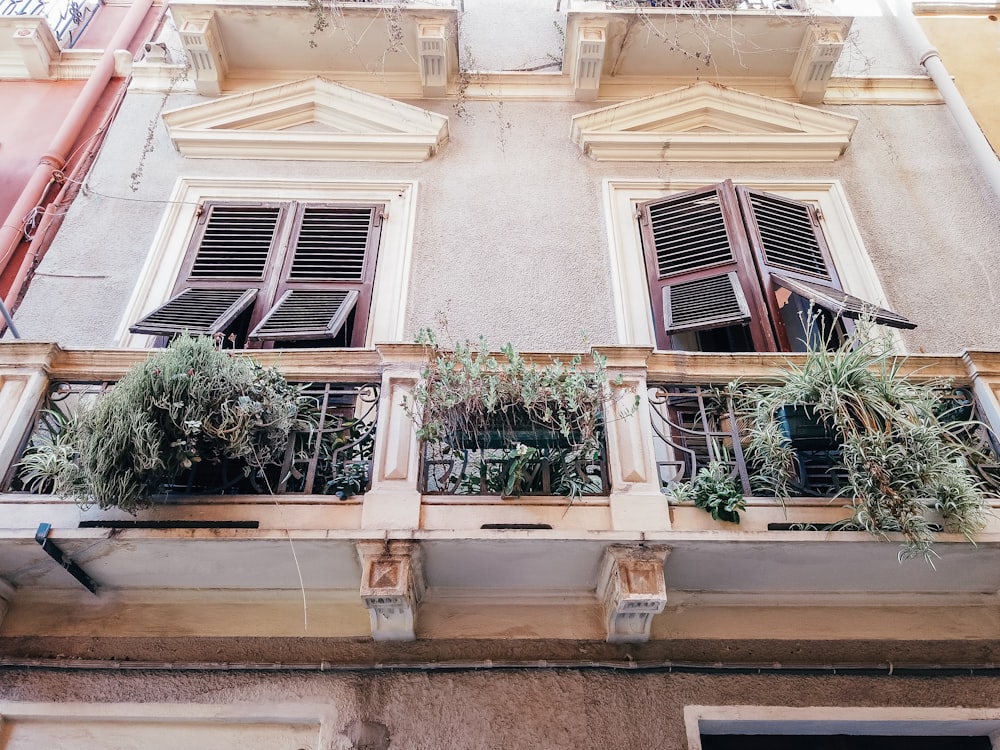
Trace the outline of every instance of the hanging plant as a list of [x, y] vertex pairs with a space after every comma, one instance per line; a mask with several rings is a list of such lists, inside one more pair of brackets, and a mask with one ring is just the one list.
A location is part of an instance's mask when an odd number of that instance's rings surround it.
[[417, 436], [439, 455], [462, 451], [502, 450], [500, 468], [485, 461], [476, 465], [480, 475], [464, 481], [503, 495], [519, 494], [533, 482], [542, 448], [552, 472], [552, 493], [573, 496], [594, 491], [595, 478], [577, 468], [594, 461], [603, 454], [603, 428], [606, 404], [614, 403], [618, 398], [608, 380], [605, 358], [595, 352], [590, 366], [585, 368], [580, 354], [565, 363], [558, 359], [544, 366], [529, 363], [509, 344], [501, 348], [499, 357], [490, 354], [486, 341], [459, 343], [449, 350], [441, 346], [434, 331], [423, 329], [416, 340], [427, 348], [429, 362], [405, 407], [417, 426]]
[[264, 368], [252, 359], [219, 349], [212, 338], [182, 335], [161, 351], [129, 369], [115, 387], [59, 426], [58, 433], [37, 435], [20, 463], [21, 475], [28, 489], [63, 495], [85, 505], [95, 504], [102, 508], [117, 507], [131, 513], [148, 506], [183, 473], [202, 465], [233, 461], [246, 473], [262, 473], [265, 467], [280, 464], [293, 431], [310, 431], [315, 425], [315, 405], [303, 397], [299, 386], [290, 385], [275, 368]]
[[900, 533], [904, 541], [899, 557], [924, 556], [930, 560], [936, 528], [927, 511], [936, 511], [946, 531], [961, 533], [970, 539], [983, 528], [989, 511], [982, 485], [970, 467], [986, 457], [977, 454], [967, 437], [983, 427], [955, 413], [944, 396], [948, 384], [940, 381], [918, 382], [903, 373], [904, 360], [895, 356], [887, 339], [874, 335], [872, 321], [862, 321], [840, 346], [828, 351], [822, 340], [812, 341], [801, 363], [789, 361], [779, 383], [752, 387], [738, 382], [729, 386], [742, 422], [749, 428], [744, 449], [753, 492], [788, 499], [797, 466], [797, 440], [829, 442], [839, 451], [845, 482], [836, 495], [849, 501], [854, 512], [851, 524], [883, 539], [890, 533]]

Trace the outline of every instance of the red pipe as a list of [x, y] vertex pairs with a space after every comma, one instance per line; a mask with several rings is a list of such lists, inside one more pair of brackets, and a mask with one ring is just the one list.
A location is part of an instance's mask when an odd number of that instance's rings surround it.
[[111, 40], [49, 146], [47, 152], [43, 155], [14, 206], [0, 228], [0, 271], [4, 270], [22, 239], [24, 219], [40, 202], [55, 172], [62, 169], [87, 120], [114, 74], [116, 50], [128, 47], [133, 38], [140, 28], [154, 0], [134, 0], [132, 5], [115, 35]]

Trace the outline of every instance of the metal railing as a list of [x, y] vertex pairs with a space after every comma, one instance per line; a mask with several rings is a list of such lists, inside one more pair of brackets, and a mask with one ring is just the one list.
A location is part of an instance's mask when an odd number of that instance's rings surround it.
[[528, 429], [511, 434], [501, 431], [466, 436], [456, 442], [428, 441], [423, 442], [419, 488], [421, 493], [433, 495], [496, 495], [509, 497], [563, 495], [607, 495], [610, 491], [607, 451], [603, 433], [599, 434], [598, 447], [593, 453], [582, 452], [556, 431]]
[[[200, 461], [162, 486], [163, 495], [262, 494], [302, 493], [331, 495], [342, 499], [361, 494], [370, 488], [380, 385], [372, 383], [312, 383], [301, 385], [304, 405], [315, 428], [292, 433], [281, 461], [266, 465], [262, 470], [252, 470], [245, 462], [223, 458], [216, 462]], [[21, 455], [56, 439], [75, 414], [114, 387], [114, 381], [52, 381]], [[8, 490], [48, 493], [52, 486], [29, 480], [16, 462], [7, 481]]]
[[[678, 484], [691, 482], [701, 469], [715, 462], [730, 466], [732, 478], [739, 483], [745, 496], [761, 494], [752, 482], [753, 467], [749, 466], [744, 454], [749, 426], [738, 413], [733, 401], [721, 385], [677, 384], [650, 384], [649, 393], [657, 468], [661, 489], [665, 491]], [[834, 497], [845, 488], [847, 471], [842, 461], [842, 451], [837, 439], [820, 423], [796, 437], [790, 438], [795, 454], [796, 475], [789, 481], [793, 495], [804, 497]], [[970, 389], [958, 387], [942, 391], [943, 419], [963, 423], [960, 438], [969, 447], [970, 466], [987, 488], [1000, 495], [1000, 461], [994, 439], [984, 422], [978, 405]], [[784, 418], [791, 421], [805, 415], [789, 413]]]

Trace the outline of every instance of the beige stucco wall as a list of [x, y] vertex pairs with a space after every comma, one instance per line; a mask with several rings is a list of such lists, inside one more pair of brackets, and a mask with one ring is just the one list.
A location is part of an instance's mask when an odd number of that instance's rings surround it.
[[[134, 93], [127, 98], [96, 167], [41, 266], [15, 319], [25, 338], [57, 340], [71, 346], [110, 346], [177, 177], [415, 180], [419, 185], [406, 322], [407, 337], [445, 312], [455, 337], [486, 335], [494, 343], [511, 340], [522, 349], [578, 349], [585, 339], [596, 344], [620, 343], [614, 314], [602, 183], [607, 178], [672, 180], [840, 179], [858, 226], [891, 305], [920, 324], [905, 340], [911, 351], [955, 352], [965, 347], [1000, 347], [1000, 329], [984, 311], [994, 306], [1000, 278], [995, 238], [1000, 235], [1000, 218], [944, 106], [859, 106], [835, 108], [860, 120], [847, 154], [830, 164], [699, 164], [596, 162], [584, 156], [568, 137], [571, 116], [592, 108], [584, 103], [467, 102], [461, 118], [447, 101], [429, 107], [450, 117], [451, 140], [429, 161], [419, 164], [355, 163], [186, 159], [176, 152], [161, 124], [154, 125], [153, 150], [142, 156], [147, 131], [164, 102], [162, 95]], [[203, 100], [197, 96], [175, 96], [165, 109]]]
[[[221, 673], [215, 672], [143, 673], [126, 672], [104, 673], [9, 671], [4, 674], [0, 700], [138, 704], [151, 702], [221, 706], [218, 715], [250, 714], [262, 722], [258, 733], [273, 730], [264, 720], [300, 709], [317, 713], [327, 725], [326, 733], [313, 732], [311, 741], [290, 730], [269, 748], [291, 749], [334, 750], [357, 747], [343, 730], [357, 720], [382, 724], [388, 731], [390, 747], [411, 750], [462, 748], [466, 750], [533, 748], [688, 748], [683, 712], [686, 705], [757, 705], [815, 707], [819, 719], [823, 706], [928, 707], [940, 706], [995, 707], [1000, 705], [995, 677], [930, 677], [871, 676], [642, 673], [550, 669], [405, 673]], [[99, 746], [104, 750], [129, 749], [141, 734], [124, 722], [111, 726], [80, 744], [71, 724], [7, 722], [0, 739], [58, 739], [65, 750]], [[260, 746], [251, 741], [255, 726], [236, 721], [213, 743], [191, 727], [191, 747], [230, 748], [233, 736], [243, 734], [245, 748]], [[177, 734], [163, 734], [160, 745], [147, 731], [143, 747], [160, 749]], [[169, 706], [151, 710], [169, 713]], [[77, 721], [77, 733], [87, 729]]]
[[997, 105], [1000, 94], [996, 74], [1000, 67], [1000, 13], [984, 13], [959, 16], [923, 16], [919, 21], [932, 44], [937, 48], [948, 71], [952, 75], [959, 90], [996, 151], [1000, 147], [1000, 109]]

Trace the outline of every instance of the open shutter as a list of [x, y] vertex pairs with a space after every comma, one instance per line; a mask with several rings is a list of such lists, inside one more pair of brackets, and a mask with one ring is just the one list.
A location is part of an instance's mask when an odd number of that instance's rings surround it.
[[759, 352], [776, 348], [767, 318], [767, 307], [761, 295], [732, 185], [727, 182], [642, 204], [639, 208], [644, 250], [658, 346], [671, 349], [670, 334], [681, 330], [701, 330], [748, 322], [755, 347]]
[[786, 279], [820, 284], [838, 291], [841, 285], [819, 222], [816, 209], [809, 204], [741, 186], [736, 189], [764, 294], [781, 348], [788, 352], [790, 346], [775, 293], [775, 273]]
[[287, 290], [256, 328], [250, 334], [250, 339], [263, 340], [299, 340], [333, 338], [346, 322], [350, 313], [355, 307], [359, 297], [358, 290]]
[[876, 323], [898, 328], [913, 329], [916, 325], [903, 316], [832, 287], [820, 283], [791, 278], [773, 273], [772, 278], [775, 284], [829, 311], [836, 317], [842, 316], [855, 319], [865, 314], [871, 315]]
[[[274, 340], [278, 339], [331, 338], [345, 325], [353, 310], [353, 325], [348, 338], [352, 346], [364, 346], [375, 271], [378, 243], [384, 205], [330, 205], [310, 204], [301, 207], [282, 277], [277, 289], [278, 301], [252, 333], [251, 338]], [[294, 324], [293, 315], [302, 316], [300, 324]]]
[[264, 280], [277, 238], [285, 207], [279, 204], [209, 204], [205, 205], [189, 250], [188, 265], [184, 277], [189, 282], [216, 283], [256, 281], [260, 283]]
[[150, 335], [171, 336], [185, 331], [194, 335], [208, 335], [223, 332], [253, 303], [257, 295], [257, 290], [233, 288], [218, 289], [188, 288], [160, 307], [145, 316], [129, 328], [131, 332]]

